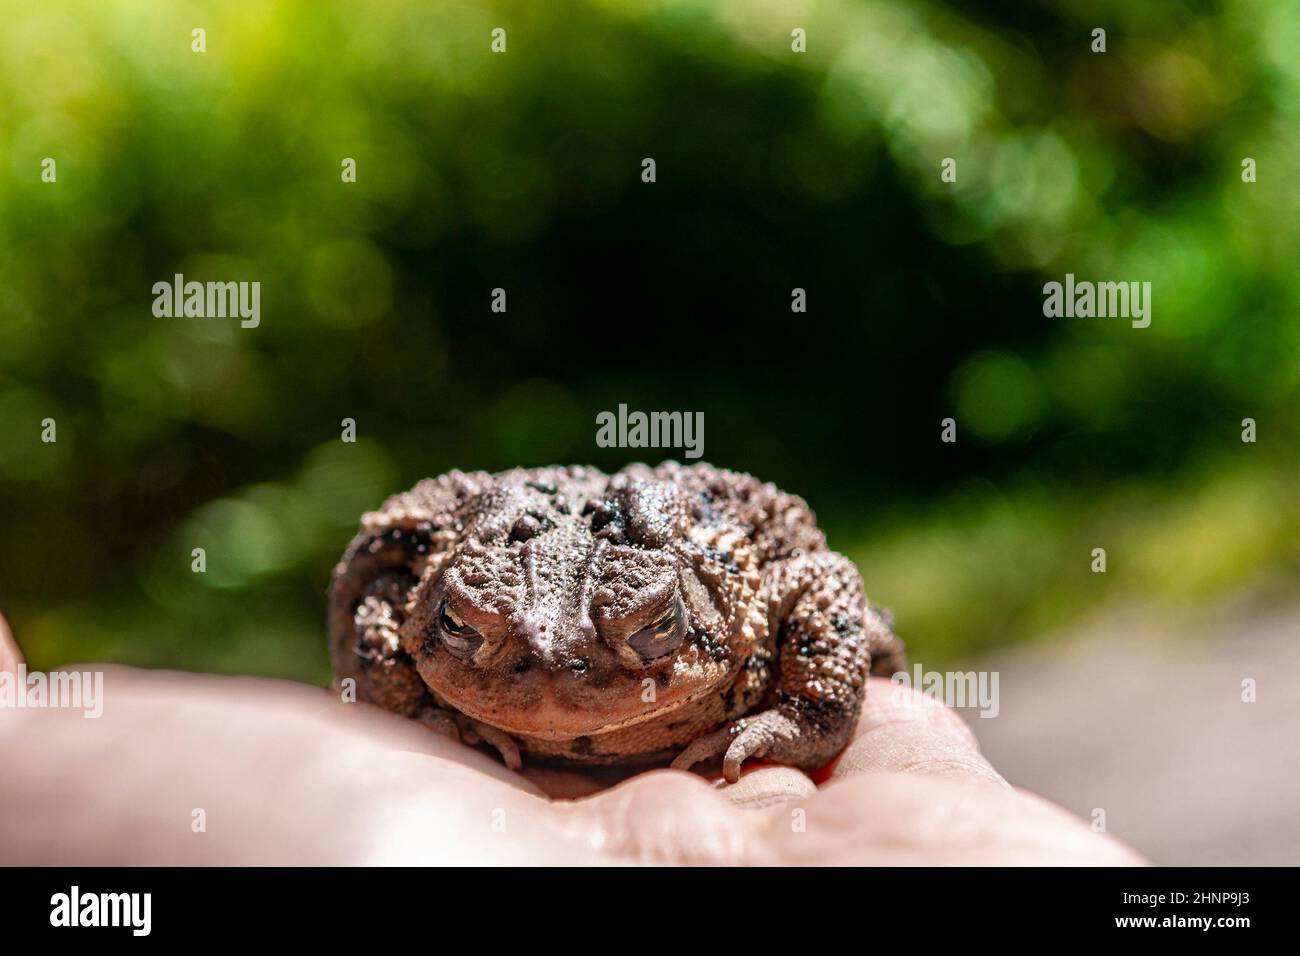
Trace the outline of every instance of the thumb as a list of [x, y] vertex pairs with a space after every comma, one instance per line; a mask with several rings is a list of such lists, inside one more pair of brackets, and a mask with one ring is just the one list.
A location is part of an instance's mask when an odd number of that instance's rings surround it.
[[23, 664], [24, 660], [22, 653], [13, 636], [4, 617], [0, 613], [0, 673], [17, 673], [18, 668]]

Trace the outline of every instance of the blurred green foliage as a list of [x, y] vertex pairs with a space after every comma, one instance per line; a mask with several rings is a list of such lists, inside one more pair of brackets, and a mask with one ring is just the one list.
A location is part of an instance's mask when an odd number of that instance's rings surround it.
[[[1300, 3], [1050, 0], [1037, 4], [718, 0], [574, 3], [104, 2], [0, 3], [0, 601], [38, 667], [82, 657], [324, 679], [323, 587], [361, 512], [427, 474], [573, 461], [615, 469], [640, 453], [595, 448], [595, 414], [618, 407], [704, 411], [708, 460], [757, 474], [805, 496], [924, 660], [951, 658], [1059, 626], [1113, 602], [1139, 601], [1172, 610], [1261, 576], [1285, 588], [1300, 576], [1296, 401], [1300, 394], [1300, 189]], [[1042, 283], [1069, 270], [1081, 278], [1152, 282], [1153, 324], [1042, 317]], [[151, 285], [174, 276], [262, 282], [262, 323], [152, 317]], [[1089, 572], [1091, 548], [1108, 548], [1108, 574]], [[508, 290], [509, 312], [488, 311], [492, 288]], [[938, 441], [945, 416], [958, 420], [958, 444]], [[789, 311], [794, 286], [808, 290], [808, 314]], [[1258, 420], [1259, 443], [1240, 442], [1242, 418]], [[507, 28], [507, 53], [490, 53], [490, 30]], [[190, 573], [193, 547], [207, 549], [208, 573]], [[808, 30], [807, 54], [790, 52], [793, 27]], [[339, 441], [345, 417], [357, 420], [360, 442]], [[342, 158], [356, 158], [358, 182], [341, 183]], [[57, 444], [40, 442], [42, 419], [57, 420]], [[658, 182], [640, 181], [642, 158], [656, 158]], [[1096, 26], [1108, 29], [1106, 54], [1089, 50]], [[957, 183], [939, 178], [944, 156], [957, 159]], [[1241, 182], [1245, 156], [1258, 162], [1258, 183]], [[57, 183], [41, 182], [43, 158], [57, 160]], [[206, 29], [207, 52], [191, 52], [193, 28]]]

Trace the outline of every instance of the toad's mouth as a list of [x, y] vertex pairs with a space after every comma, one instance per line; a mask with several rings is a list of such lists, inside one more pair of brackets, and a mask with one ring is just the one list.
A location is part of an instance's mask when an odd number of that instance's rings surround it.
[[469, 717], [511, 734], [543, 740], [557, 741], [613, 733], [670, 715], [706, 697], [720, 693], [719, 687], [729, 675], [724, 665], [703, 679], [697, 674], [686, 689], [658, 690], [650, 702], [643, 699], [644, 690], [641, 682], [628, 682], [617, 687], [570, 686], [565, 694], [541, 684], [528, 687], [514, 685], [507, 694], [501, 694], [501, 687], [463, 680], [463, 676], [442, 672], [425, 661], [417, 667], [426, 684], [440, 700]]
[[597, 736], [622, 730], [669, 715], [711, 693], [708, 688], [668, 701], [659, 701], [655, 706], [599, 723], [591, 723], [591, 713], [578, 714], [565, 708], [539, 708], [529, 713], [527, 720], [514, 719], [488, 709], [480, 709], [471, 701], [446, 698], [456, 709], [470, 717], [513, 735], [556, 741], [569, 740], [584, 736]]

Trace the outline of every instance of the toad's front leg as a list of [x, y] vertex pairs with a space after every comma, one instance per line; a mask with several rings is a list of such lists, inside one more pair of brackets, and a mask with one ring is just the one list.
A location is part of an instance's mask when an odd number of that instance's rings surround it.
[[851, 561], [835, 552], [818, 552], [786, 560], [774, 568], [764, 585], [770, 610], [770, 623], [778, 636], [776, 693], [770, 709], [742, 718], [693, 742], [672, 763], [681, 770], [722, 753], [724, 778], [732, 784], [738, 780], [742, 763], [750, 757], [764, 757], [811, 771], [825, 765], [847, 744], [860, 712], [868, 672], [890, 673], [903, 666], [902, 645], [883, 616], [867, 603], [859, 573]]
[[507, 732], [475, 720], [448, 707], [428, 706], [415, 716], [421, 723], [451, 739], [469, 746], [475, 746], [485, 743], [493, 747], [498, 753], [509, 770], [519, 771], [523, 765], [519, 746]]

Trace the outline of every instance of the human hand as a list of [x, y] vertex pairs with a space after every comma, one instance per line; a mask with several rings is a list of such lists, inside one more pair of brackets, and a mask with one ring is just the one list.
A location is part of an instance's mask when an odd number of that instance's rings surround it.
[[[973, 736], [958, 715], [913, 690], [873, 678], [855, 737], [831, 769], [814, 779], [791, 767], [757, 765], [731, 787], [682, 771], [572, 771], [530, 767], [518, 775], [488, 756], [369, 705], [341, 703], [330, 691], [285, 681], [81, 665], [64, 670], [104, 670], [104, 710], [97, 720], [71, 709], [0, 709], [0, 858], [6, 864], [591, 864], [636, 862], [710, 864], [1141, 864], [1136, 853], [1045, 800], [1011, 788], [980, 755]], [[22, 657], [0, 618], [0, 670], [14, 671]]]

